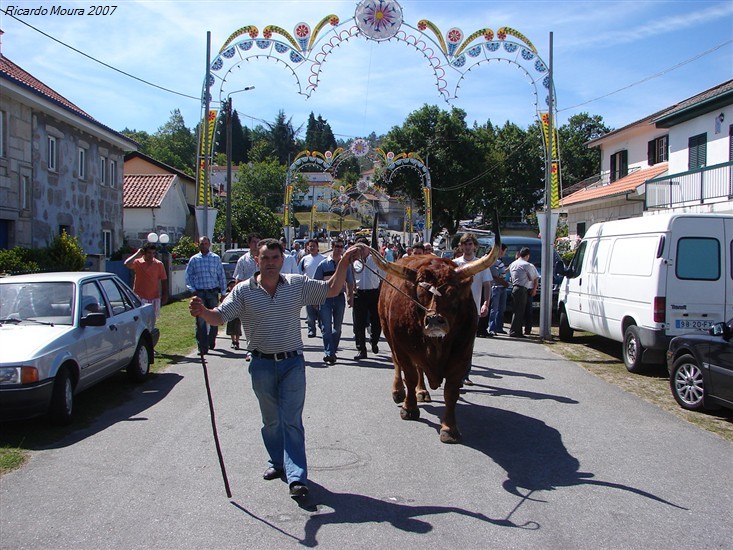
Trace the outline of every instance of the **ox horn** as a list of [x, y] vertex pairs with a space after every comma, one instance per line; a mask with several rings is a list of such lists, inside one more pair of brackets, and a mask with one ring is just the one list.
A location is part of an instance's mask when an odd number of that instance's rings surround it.
[[494, 217], [494, 227], [495, 239], [491, 251], [486, 255], [479, 259], [456, 268], [456, 272], [466, 276], [473, 276], [482, 271], [490, 267], [496, 260], [499, 256], [501, 251], [501, 240], [499, 226], [498, 212], [495, 210]]
[[400, 278], [414, 282], [417, 278], [417, 273], [413, 270], [405, 266], [396, 264], [396, 263], [387, 261], [373, 248], [369, 247], [369, 251], [379, 268], [388, 273], [390, 273]]

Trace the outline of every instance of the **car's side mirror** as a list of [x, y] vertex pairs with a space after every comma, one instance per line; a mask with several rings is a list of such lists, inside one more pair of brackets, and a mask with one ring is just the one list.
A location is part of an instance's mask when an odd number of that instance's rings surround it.
[[709, 329], [709, 333], [714, 336], [721, 336], [725, 340], [730, 339], [731, 335], [731, 330], [727, 323], [721, 322], [715, 324]]
[[95, 313], [89, 313], [85, 316], [80, 319], [80, 326], [84, 327], [89, 326], [93, 326], [100, 327], [106, 325], [106, 317], [105, 313], [99, 312]]

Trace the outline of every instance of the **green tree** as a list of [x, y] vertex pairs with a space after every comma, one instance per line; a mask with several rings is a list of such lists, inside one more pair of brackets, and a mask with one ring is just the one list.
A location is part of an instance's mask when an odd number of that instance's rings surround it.
[[171, 114], [170, 119], [162, 126], [156, 132], [151, 138], [149, 150], [145, 153], [157, 160], [176, 168], [190, 175], [194, 174], [194, 168], [196, 164], [196, 138], [193, 132], [185, 126], [184, 120], [179, 110], [175, 109]]
[[[264, 237], [278, 238], [281, 233], [281, 221], [274, 215], [273, 211], [249, 194], [244, 192], [233, 193], [231, 204], [231, 215], [232, 237], [234, 242], [244, 242], [247, 234], [255, 232]], [[226, 235], [226, 216], [222, 207], [215, 223], [215, 235]]]
[[273, 212], [281, 208], [284, 198], [284, 192], [287, 173], [287, 167], [270, 158], [269, 160], [240, 165], [238, 173], [238, 180], [233, 186], [233, 198], [240, 194], [252, 197]]
[[302, 128], [295, 129], [292, 124], [292, 117], [286, 120], [286, 116], [283, 110], [280, 110], [274, 122], [266, 124], [268, 128], [268, 140], [272, 148], [275, 152], [275, 156], [280, 163], [285, 165], [289, 164], [298, 152], [299, 148], [296, 142], [296, 137]]
[[320, 116], [316, 119], [312, 111], [309, 116], [306, 128], [305, 140], [303, 144], [303, 148], [312, 151], [324, 152], [329, 150], [333, 151], [336, 147], [336, 141], [331, 128], [327, 121]]
[[600, 174], [601, 153], [600, 148], [588, 148], [586, 143], [603, 135], [611, 130], [604, 124], [601, 116], [597, 115], [592, 116], [585, 112], [571, 116], [566, 124], [558, 128], [558, 137], [560, 146], [561, 168], [561, 175], [563, 187], [568, 187], [592, 176]]
[[[474, 175], [480, 171], [481, 163], [480, 151], [465, 122], [466, 112], [455, 107], [449, 112], [434, 106], [426, 105], [410, 114], [401, 127], [394, 126], [383, 139], [382, 148], [396, 153], [416, 152], [429, 167], [432, 183], [433, 220], [437, 226], [455, 229], [458, 220], [466, 217], [471, 197], [476, 193], [477, 185], [471, 181]], [[404, 169], [395, 173], [387, 187], [390, 193], [399, 193], [421, 205], [423, 201], [421, 181], [414, 170]]]
[[145, 154], [149, 154], [148, 152], [150, 148], [151, 138], [150, 133], [143, 131], [131, 130], [126, 127], [120, 133], [137, 142], [140, 146], [140, 151]]

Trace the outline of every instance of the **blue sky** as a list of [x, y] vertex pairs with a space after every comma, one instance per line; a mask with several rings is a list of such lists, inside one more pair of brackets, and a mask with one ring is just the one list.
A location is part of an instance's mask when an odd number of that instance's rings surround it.
[[[542, 60], [549, 62], [549, 33], [553, 33], [554, 76], [559, 124], [580, 111], [602, 116], [608, 127], [619, 128], [733, 77], [733, 1], [517, 1], [513, 2], [401, 0], [404, 22], [415, 28], [421, 19], [429, 20], [444, 33], [455, 26], [467, 36], [487, 26], [494, 31], [507, 25], [533, 41]], [[353, 17], [358, 2], [309, 0], [213, 1], [118, 0], [112, 15], [86, 16], [35, 15], [12, 17], [0, 12], [3, 54], [106, 125], [118, 130], [128, 128], [153, 132], [168, 120], [172, 109], [180, 108], [188, 127], [194, 127], [201, 115], [201, 91], [205, 72], [207, 31], [211, 31], [212, 59], [232, 32], [248, 24], [259, 28], [274, 24], [292, 33], [297, 23], [306, 22], [313, 28], [322, 18], [334, 13], [343, 22]], [[473, 70], [462, 83], [457, 98], [449, 104], [438, 94], [433, 73], [425, 58], [402, 42], [375, 42], [356, 37], [332, 52], [324, 63], [318, 88], [308, 99], [298, 93], [296, 81], [283, 65], [259, 59], [245, 64], [231, 75], [224, 92], [255, 85], [254, 90], [233, 95], [234, 107], [245, 125], [256, 125], [261, 120], [273, 121], [281, 108], [296, 127], [306, 123], [310, 111], [327, 119], [336, 135], [345, 139], [386, 132], [424, 104], [459, 107], [467, 112], [467, 122], [502, 124], [508, 120], [525, 127], [537, 119], [532, 89], [524, 73], [508, 63], [488, 63]], [[0, 1], [0, 7], [47, 8], [58, 6], [87, 9], [93, 1]], [[182, 95], [171, 93], [129, 78], [59, 44], [39, 31], [119, 70]]]

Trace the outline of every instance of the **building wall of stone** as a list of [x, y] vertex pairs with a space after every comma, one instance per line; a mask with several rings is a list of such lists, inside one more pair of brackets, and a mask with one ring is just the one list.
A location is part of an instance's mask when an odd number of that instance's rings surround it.
[[[124, 152], [94, 137], [84, 134], [74, 127], [37, 111], [33, 116], [32, 138], [33, 185], [33, 231], [32, 243], [34, 247], [44, 247], [60, 232], [60, 228], [68, 228], [70, 234], [77, 237], [86, 254], [100, 254], [104, 252], [104, 231], [110, 231], [112, 236], [111, 251], [117, 250], [123, 244], [123, 218], [122, 205]], [[48, 169], [48, 136], [55, 136], [57, 144], [57, 167], [56, 171]], [[86, 149], [86, 175], [80, 178], [78, 166], [79, 147]], [[116, 182], [113, 187], [111, 177], [111, 161], [116, 162]], [[107, 158], [104, 182], [102, 176], [101, 157]]]
[[32, 247], [32, 223], [33, 217], [32, 202], [29, 195], [26, 202], [28, 209], [21, 204], [25, 193], [31, 194], [32, 176], [32, 113], [30, 108], [10, 98], [8, 94], [0, 94], [0, 109], [3, 119], [5, 146], [0, 155], [0, 220], [7, 220], [9, 224], [9, 246]]

